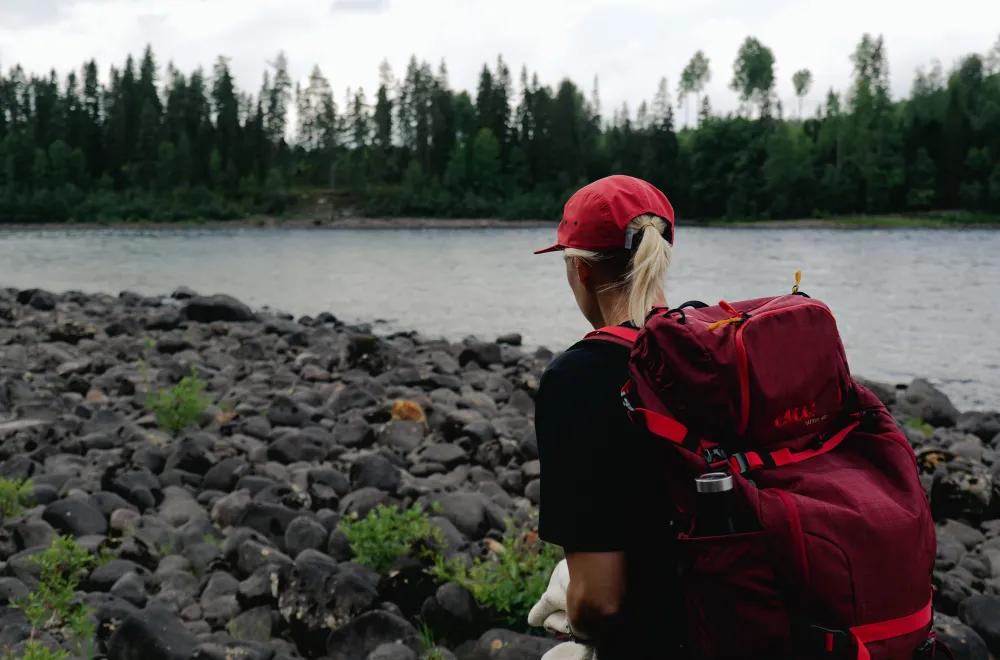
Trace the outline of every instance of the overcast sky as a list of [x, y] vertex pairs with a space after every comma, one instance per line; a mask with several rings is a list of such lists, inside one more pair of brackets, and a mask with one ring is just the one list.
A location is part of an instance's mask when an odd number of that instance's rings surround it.
[[103, 77], [111, 63], [121, 64], [128, 53], [138, 54], [150, 42], [162, 68], [170, 61], [186, 72], [201, 64], [208, 70], [219, 54], [228, 56], [239, 86], [257, 91], [267, 62], [282, 48], [287, 54], [293, 78], [303, 81], [316, 63], [331, 81], [341, 108], [345, 88], [363, 86], [372, 101], [381, 59], [387, 58], [397, 74], [403, 72], [411, 53], [436, 65], [443, 57], [449, 68], [452, 88], [474, 89], [481, 66], [502, 54], [517, 81], [522, 64], [552, 86], [567, 75], [589, 92], [595, 75], [599, 77], [605, 116], [626, 100], [634, 112], [641, 99], [651, 100], [660, 76], [666, 76], [674, 95], [681, 68], [699, 47], [710, 58], [712, 78], [708, 91], [714, 110], [724, 112], [737, 107], [737, 97], [728, 88], [737, 47], [747, 35], [754, 35], [775, 52], [779, 95], [788, 111], [794, 107], [791, 73], [801, 68], [812, 69], [815, 83], [807, 101], [807, 112], [824, 99], [828, 88], [847, 89], [851, 67], [848, 57], [864, 31], [883, 34], [887, 40], [893, 95], [908, 94], [916, 68], [939, 58], [947, 70], [956, 59], [971, 52], [987, 53], [1000, 35], [1000, 0], [519, 0], [99, 0], [0, 0], [0, 65], [5, 71], [14, 61], [37, 73], [54, 67], [61, 75], [90, 58], [97, 58]]

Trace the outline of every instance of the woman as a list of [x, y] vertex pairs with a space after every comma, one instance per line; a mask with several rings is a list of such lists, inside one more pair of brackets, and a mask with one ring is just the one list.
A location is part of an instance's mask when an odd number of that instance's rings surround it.
[[[676, 564], [673, 553], [669, 502], [657, 466], [657, 446], [629, 422], [619, 394], [627, 378], [628, 347], [608, 341], [581, 341], [553, 360], [543, 374], [536, 399], [536, 430], [541, 466], [539, 537], [564, 549], [571, 578], [567, 592], [567, 610], [575, 639], [597, 648], [599, 658], [679, 657], [681, 612], [674, 583]], [[537, 253], [563, 251], [569, 284], [581, 312], [595, 329], [611, 326], [639, 329], [652, 307], [665, 305], [664, 281], [671, 262], [674, 227], [673, 208], [663, 193], [646, 181], [617, 174], [591, 183], [574, 194], [565, 206], [556, 244]]]

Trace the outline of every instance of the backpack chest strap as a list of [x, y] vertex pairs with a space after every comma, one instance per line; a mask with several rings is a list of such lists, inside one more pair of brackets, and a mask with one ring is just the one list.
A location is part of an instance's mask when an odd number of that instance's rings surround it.
[[[620, 394], [632, 420], [655, 435], [679, 445], [688, 451], [706, 455], [706, 461], [714, 468], [727, 463], [731, 469], [741, 474], [763, 468], [774, 468], [798, 463], [832, 451], [856, 428], [860, 425], [864, 412], [855, 413], [850, 416], [854, 420], [830, 437], [822, 440], [811, 448], [799, 451], [784, 448], [770, 453], [754, 452], [742, 452], [728, 456], [704, 449], [703, 442], [682, 423], [670, 417], [644, 408], [634, 407], [630, 402], [628, 396], [631, 386], [631, 381], [627, 381]], [[710, 460], [715, 457], [723, 459], [718, 461]], [[709, 443], [709, 448], [713, 447], [713, 443]]]
[[730, 467], [742, 474], [752, 470], [779, 467], [798, 463], [829, 452], [836, 448], [851, 432], [860, 425], [861, 421], [854, 421], [829, 438], [822, 441], [816, 446], [810, 449], [794, 452], [787, 448], [768, 453], [749, 452], [734, 454], [728, 460]]

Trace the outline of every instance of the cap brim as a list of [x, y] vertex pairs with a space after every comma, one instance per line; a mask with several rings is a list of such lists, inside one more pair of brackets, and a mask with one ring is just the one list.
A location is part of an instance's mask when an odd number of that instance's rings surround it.
[[543, 249], [535, 251], [534, 254], [542, 254], [547, 253], [564, 250], [564, 246], [558, 244], [558, 243]]

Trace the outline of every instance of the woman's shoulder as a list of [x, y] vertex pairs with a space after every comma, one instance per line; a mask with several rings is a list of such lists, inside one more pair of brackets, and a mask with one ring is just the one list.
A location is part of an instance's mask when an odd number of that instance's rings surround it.
[[625, 347], [600, 341], [586, 341], [567, 350], [552, 360], [542, 376], [535, 398], [535, 423], [539, 446], [558, 444], [564, 440], [578, 447], [585, 437], [605, 437], [614, 426], [628, 420], [621, 402], [620, 391], [628, 376], [627, 369], [629, 352]]
[[577, 343], [553, 358], [543, 372], [539, 386], [540, 390], [558, 384], [560, 388], [583, 389], [590, 389], [596, 384], [611, 380], [616, 383], [625, 377], [629, 352], [625, 347], [597, 340], [586, 340]]

